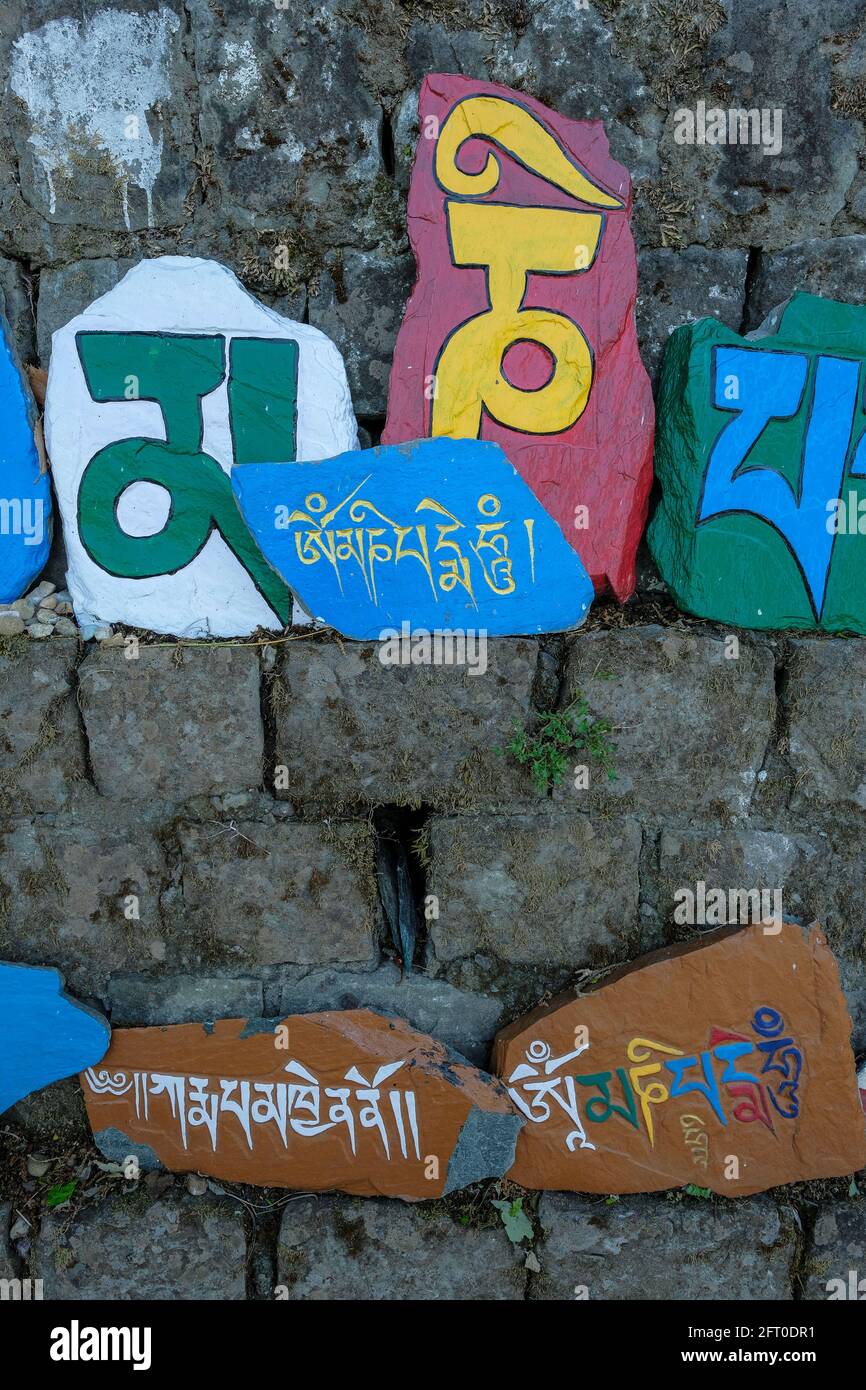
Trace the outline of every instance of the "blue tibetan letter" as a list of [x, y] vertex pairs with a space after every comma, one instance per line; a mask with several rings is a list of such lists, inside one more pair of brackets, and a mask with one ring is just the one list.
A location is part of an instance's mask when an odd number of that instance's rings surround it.
[[734, 347], [715, 350], [712, 403], [720, 410], [736, 411], [736, 417], [723, 429], [711, 452], [697, 523], [731, 512], [749, 513], [767, 522], [781, 534], [799, 565], [816, 615], [821, 615], [835, 534], [826, 526], [827, 504], [839, 496], [850, 438], [857, 395], [859, 363], [826, 355], [818, 358], [798, 482], [795, 488], [774, 468], [748, 464], [748, 456], [770, 421], [794, 417], [803, 402], [809, 366], [809, 357], [798, 353]]

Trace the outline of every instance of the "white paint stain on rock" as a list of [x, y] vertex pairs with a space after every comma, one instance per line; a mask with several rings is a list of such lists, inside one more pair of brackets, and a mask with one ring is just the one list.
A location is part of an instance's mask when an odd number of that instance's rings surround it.
[[239, 106], [250, 100], [260, 85], [261, 77], [259, 65], [254, 48], [249, 40], [236, 41], [225, 40], [222, 47], [223, 66], [218, 76], [217, 81], [222, 98], [231, 104]]
[[50, 212], [56, 211], [56, 178], [71, 173], [83, 150], [98, 150], [110, 160], [121, 188], [124, 222], [129, 229], [128, 189], [130, 184], [145, 190], [148, 226], [153, 226], [153, 191], [161, 167], [163, 135], [153, 138], [146, 115], [170, 95], [169, 50], [171, 35], [179, 30], [179, 18], [164, 6], [143, 16], [106, 8], [84, 22], [68, 18], [53, 20], [19, 38], [12, 47], [11, 88], [28, 109], [31, 125], [29, 142], [47, 180]]

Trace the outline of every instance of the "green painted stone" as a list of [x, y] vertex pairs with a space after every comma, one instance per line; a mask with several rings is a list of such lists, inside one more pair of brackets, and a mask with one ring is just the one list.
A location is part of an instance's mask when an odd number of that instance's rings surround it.
[[864, 406], [866, 351], [866, 309], [798, 292], [783, 308], [774, 332], [745, 339], [711, 318], [680, 327], [672, 334], [665, 353], [657, 410], [655, 472], [661, 486], [661, 498], [647, 535], [659, 571], [681, 607], [703, 617], [746, 628], [866, 632], [866, 410]]

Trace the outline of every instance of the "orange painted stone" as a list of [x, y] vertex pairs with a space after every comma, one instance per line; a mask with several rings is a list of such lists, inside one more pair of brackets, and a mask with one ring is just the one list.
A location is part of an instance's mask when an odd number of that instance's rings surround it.
[[118, 1163], [134, 1156], [141, 1166], [198, 1172], [226, 1180], [307, 1190], [337, 1189], [356, 1195], [382, 1195], [414, 1200], [437, 1197], [483, 1178], [501, 1176], [514, 1162], [516, 1136], [523, 1123], [500, 1083], [403, 1022], [360, 1009], [250, 1022], [239, 1019], [200, 1024], [115, 1030], [103, 1063], [81, 1075], [89, 1119], [99, 1148]]
[[820, 928], [778, 923], [770, 932], [760, 925], [709, 932], [700, 942], [659, 951], [611, 975], [590, 994], [564, 996], [516, 1021], [496, 1037], [493, 1066], [528, 1122], [518, 1138], [516, 1162], [508, 1176], [526, 1187], [610, 1193], [649, 1191], [692, 1184], [729, 1196], [750, 1194], [787, 1182], [851, 1174], [866, 1163], [866, 1134], [850, 1040], [851, 1026], [834, 959]]

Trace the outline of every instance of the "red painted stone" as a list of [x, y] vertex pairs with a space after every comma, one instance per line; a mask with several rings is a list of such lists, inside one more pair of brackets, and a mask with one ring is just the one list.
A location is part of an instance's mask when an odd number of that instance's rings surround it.
[[497, 441], [577, 550], [598, 591], [609, 586], [622, 602], [634, 589], [636, 551], [644, 525], [651, 482], [654, 416], [650, 383], [638, 354], [635, 325], [636, 257], [629, 222], [632, 198], [628, 171], [611, 159], [602, 123], [569, 121], [531, 98], [497, 85], [459, 76], [435, 74], [424, 80], [419, 101], [420, 130], [408, 203], [409, 231], [419, 274], [400, 329], [392, 368], [384, 443], [399, 443], [438, 433]]

